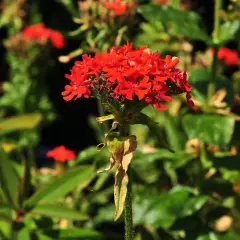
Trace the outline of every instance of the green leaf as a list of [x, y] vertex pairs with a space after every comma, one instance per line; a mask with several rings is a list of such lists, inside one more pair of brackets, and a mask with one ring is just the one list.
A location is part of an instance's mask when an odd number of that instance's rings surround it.
[[22, 229], [16, 234], [18, 235], [18, 239], [31, 240], [31, 237], [29, 229], [26, 227]]
[[60, 229], [52, 230], [52, 229], [39, 232], [37, 232], [37, 234], [42, 240], [47, 238], [41, 237], [41, 235], [46, 235], [50, 237], [50, 239], [65, 240], [71, 240], [75, 239], [82, 240], [103, 240], [103, 238], [101, 234], [95, 231], [87, 229], [73, 228], [69, 229]]
[[71, 166], [75, 166], [84, 162], [86, 162], [90, 161], [92, 163], [98, 161], [100, 161], [108, 159], [108, 153], [107, 149], [103, 149], [100, 151], [97, 150], [95, 146], [91, 146], [81, 151], [80, 152], [75, 161], [70, 161], [69, 164]]
[[92, 220], [94, 224], [100, 224], [106, 222], [112, 222], [112, 220], [114, 216], [114, 205], [112, 204], [108, 204], [108, 205], [103, 207], [99, 209], [97, 216]]
[[0, 221], [3, 220], [5, 220], [9, 222], [10, 221], [12, 221], [12, 213], [14, 209], [12, 208], [11, 204], [6, 204], [0, 203]]
[[139, 7], [139, 9], [143, 15], [150, 23], [155, 23], [153, 22], [160, 21], [167, 26], [164, 27], [170, 34], [177, 35], [181, 35], [186, 37], [190, 39], [196, 40], [209, 41], [211, 37], [209, 37], [204, 29], [201, 18], [197, 13], [190, 11], [184, 11], [173, 8], [170, 6], [159, 6], [155, 4], [146, 4], [148, 5], [143, 5]]
[[64, 206], [52, 205], [46, 205], [40, 204], [31, 210], [32, 215], [33, 214], [38, 214], [51, 217], [57, 218], [61, 218], [75, 220], [81, 220], [81, 221], [89, 219], [88, 218], [88, 216], [75, 210]]
[[[195, 69], [190, 72], [189, 82], [191, 83], [193, 87], [193, 91], [192, 91], [194, 98], [201, 102], [203, 104], [207, 104], [208, 102], [207, 94], [208, 88], [208, 84], [211, 78], [211, 69], [202, 68], [200, 69]], [[216, 90], [218, 90], [224, 88], [226, 89], [228, 94], [227, 93], [226, 99], [227, 103], [231, 104], [233, 101], [233, 87], [228, 78], [220, 73], [217, 74], [217, 79]]]
[[[207, 104], [208, 102], [207, 91], [208, 93], [208, 85], [210, 80], [212, 76], [211, 69], [203, 68], [199, 68], [201, 69], [195, 69], [190, 72], [189, 81], [192, 85], [192, 87], [193, 91], [192, 91], [194, 98], [201, 102], [203, 104]], [[228, 78], [224, 75], [220, 73], [217, 74], [216, 90], [222, 89], [226, 89], [227, 91], [227, 95], [225, 99], [224, 100], [230, 105], [234, 103], [234, 96], [233, 85], [229, 78]]]
[[160, 171], [158, 167], [159, 163], [163, 164], [161, 165], [167, 164], [168, 167], [172, 169], [177, 169], [182, 167], [195, 158], [195, 156], [187, 153], [185, 152], [180, 152], [172, 153], [170, 152], [166, 149], [158, 149], [152, 153], [148, 153], [136, 152], [132, 164], [134, 172], [138, 175], [139, 178], [149, 184], [158, 181], [159, 178], [161, 174], [161, 169]]
[[239, 239], [239, 235], [234, 232], [230, 231], [231, 232], [224, 233], [220, 234], [222, 233], [217, 233], [211, 232], [205, 235], [198, 237], [197, 240], [234, 240]]
[[33, 113], [31, 114], [27, 114], [19, 116], [10, 117], [2, 120], [0, 120], [0, 135], [17, 131], [24, 130], [32, 129], [37, 126], [38, 126], [42, 119], [42, 115], [39, 113]]
[[35, 206], [40, 203], [47, 202], [51, 203], [52, 201], [56, 202], [56, 200], [64, 196], [78, 186], [84, 187], [87, 186], [95, 175], [93, 171], [94, 169], [93, 167], [89, 166], [84, 166], [77, 168], [70, 171], [66, 173], [62, 176], [48, 185], [44, 187], [38, 191], [24, 203], [27, 208], [31, 208]]
[[135, 156], [134, 157], [133, 166], [137, 166], [143, 162], [146, 164], [153, 163], [159, 161], [167, 161], [171, 162], [174, 167], [174, 168], [178, 168], [184, 166], [187, 162], [191, 161], [194, 157], [194, 155], [189, 154], [185, 152], [178, 152], [174, 153], [170, 152], [166, 149], [162, 149], [160, 148], [155, 151], [151, 153], [146, 153], [136, 152]]
[[6, 153], [0, 148], [0, 183], [1, 187], [6, 199], [7, 199], [9, 204], [11, 204], [12, 207], [16, 209], [18, 208], [18, 201], [17, 197], [18, 189], [17, 183], [18, 185], [18, 178], [16, 173], [11, 162], [7, 157]]
[[221, 46], [227, 42], [235, 39], [235, 35], [236, 35], [240, 28], [240, 20], [237, 20], [233, 21], [228, 21], [223, 23], [220, 27], [219, 36], [218, 35], [218, 40]]
[[179, 151], [184, 150], [186, 139], [186, 137], [182, 131], [179, 131], [179, 129], [181, 125], [180, 119], [179, 118], [168, 115], [169, 116], [166, 116], [165, 124], [164, 124], [167, 135], [168, 141], [171, 148], [175, 150], [173, 151]]
[[162, 53], [163, 54], [168, 53], [172, 51], [176, 51], [181, 50], [181, 46], [177, 40], [173, 39], [169, 35], [165, 30], [163, 24], [158, 21], [154, 23], [153, 22], [149, 23], [145, 23], [145, 22], [140, 25], [141, 31], [137, 36], [134, 41], [134, 45], [138, 46], [139, 45], [146, 45], [150, 47], [152, 51], [158, 51]]
[[183, 117], [183, 127], [188, 136], [189, 140], [195, 138], [199, 139], [205, 143], [210, 144], [221, 146], [225, 145], [229, 143], [232, 137], [234, 129], [235, 123], [234, 117], [226, 116], [213, 115], [207, 114], [196, 115], [190, 114], [188, 114]]
[[207, 201], [209, 197], [202, 195], [193, 195], [193, 189], [180, 186], [176, 186], [169, 192], [161, 195], [144, 192], [137, 196], [137, 200], [134, 211], [135, 213], [135, 220], [137, 224], [147, 224], [152, 225], [157, 228], [160, 227], [166, 229], [170, 228], [177, 219], [189, 216], [200, 210]]
[[59, 2], [63, 4], [68, 11], [74, 16], [78, 16], [79, 13], [78, 12], [75, 5], [74, 6], [74, 2], [70, 0], [60, 0]]

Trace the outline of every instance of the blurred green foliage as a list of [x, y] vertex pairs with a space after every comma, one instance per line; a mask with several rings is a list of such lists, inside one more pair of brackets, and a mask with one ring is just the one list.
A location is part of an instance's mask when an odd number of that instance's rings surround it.
[[[196, 11], [176, 7], [173, 0], [163, 5], [155, 1], [139, 4], [131, 15], [131, 22], [120, 16], [112, 22], [103, 20], [95, 8], [86, 14], [71, 0], [60, 0], [61, 3], [79, 25], [77, 30], [68, 34], [69, 38], [79, 39], [79, 49], [66, 55], [71, 59], [84, 52], [92, 53], [102, 51], [116, 43], [131, 41], [137, 46], [144, 45], [163, 54], [177, 55], [181, 60], [181, 68], [188, 71], [190, 81], [193, 87], [194, 109], [189, 111], [181, 96], [174, 99], [167, 112], [158, 112], [150, 107], [142, 111], [158, 125], [153, 131], [157, 135], [161, 134], [162, 138], [175, 153], [170, 152], [159, 143], [149, 129], [140, 125], [131, 126], [131, 133], [137, 136], [138, 147], [132, 162], [133, 190], [133, 208], [135, 232], [135, 240], [235, 240], [240, 238], [239, 226], [240, 222], [240, 179], [239, 90], [239, 62], [233, 67], [219, 60], [216, 78], [216, 90], [209, 100], [208, 91], [209, 83], [213, 75], [213, 55], [209, 49], [213, 47], [232, 46], [239, 52], [240, 30], [240, 17], [233, 12], [240, 7], [240, 1], [235, 1], [225, 10], [225, 15], [219, 19], [220, 26], [217, 43], [206, 29], [207, 24]], [[32, 22], [20, 14], [25, 11], [28, 1], [4, 0], [1, 10], [0, 27], [6, 29], [8, 36], [5, 40], [6, 58], [8, 66], [8, 75], [1, 87], [0, 108], [0, 239], [6, 240], [25, 239], [50, 240], [85, 239], [93, 240], [104, 239], [123, 239], [123, 223], [121, 218], [118, 222], [113, 222], [114, 211], [113, 200], [113, 172], [97, 175], [97, 170], [105, 167], [109, 160], [109, 152], [105, 149], [98, 151], [95, 146], [90, 146], [79, 152], [76, 159], [60, 166], [56, 164], [51, 168], [36, 168], [34, 149], [39, 144], [40, 130], [55, 118], [55, 112], [49, 99], [47, 83], [45, 81], [46, 72], [51, 68], [52, 51], [50, 46], [32, 45], [24, 49], [10, 41], [21, 31], [22, 27]], [[104, 141], [103, 127], [95, 122], [95, 116], [90, 116], [89, 121], [99, 142]], [[41, 19], [40, 10], [35, 7], [27, 13], [33, 19]], [[87, 25], [84, 16], [93, 17], [94, 23]], [[198, 42], [205, 50], [199, 52]], [[226, 18], [230, 13], [234, 18]]]

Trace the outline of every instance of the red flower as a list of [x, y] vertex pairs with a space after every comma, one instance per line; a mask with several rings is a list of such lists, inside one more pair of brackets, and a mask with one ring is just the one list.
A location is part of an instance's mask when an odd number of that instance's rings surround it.
[[239, 60], [239, 59], [237, 51], [232, 50], [228, 48], [223, 47], [218, 50], [218, 59], [222, 60], [229, 66], [237, 65]]
[[54, 47], [61, 49], [62, 48], [66, 45], [63, 35], [59, 32], [54, 30], [52, 30], [50, 34], [50, 39]]
[[27, 27], [23, 29], [22, 33], [24, 37], [29, 38], [27, 39], [37, 40], [41, 42], [45, 40], [45, 41], [50, 39], [51, 42], [54, 47], [59, 48], [63, 48], [65, 45], [65, 43], [63, 35], [59, 32], [46, 27], [43, 23], [38, 23], [40, 24], [35, 24]]
[[135, 7], [135, 4], [134, 3], [130, 3], [124, 2], [120, 0], [113, 0], [115, 1], [105, 3], [105, 7], [110, 10], [113, 10], [115, 15], [118, 16], [122, 15], [129, 9], [131, 9]]
[[82, 61], [77, 61], [73, 67], [70, 75], [66, 73], [65, 77], [70, 81], [70, 85], [65, 86], [65, 90], [62, 94], [66, 101], [79, 98], [83, 96], [86, 98], [93, 97], [97, 97], [106, 102], [110, 102], [115, 101], [119, 102], [130, 101], [142, 101], [150, 104], [161, 110], [168, 109], [162, 102], [171, 102], [171, 95], [176, 95], [185, 92], [187, 93], [187, 102], [189, 106], [193, 105], [191, 98], [191, 86], [187, 80], [187, 74], [176, 68], [180, 60], [176, 57], [172, 57], [168, 55], [165, 59], [161, 58], [158, 52], [152, 53], [147, 47], [140, 47], [136, 49], [132, 49], [132, 44], [127, 44], [121, 47], [112, 47], [109, 52], [99, 53], [92, 58], [84, 54]]
[[23, 31], [22, 32], [24, 36], [30, 39], [42, 39], [49, 38], [50, 34], [49, 28], [48, 30], [43, 23], [38, 23], [40, 24], [35, 24], [27, 27], [23, 29]]
[[46, 156], [49, 158], [53, 158], [56, 161], [64, 162], [70, 160], [72, 160], [76, 158], [76, 154], [72, 151], [66, 148], [66, 147], [62, 145], [57, 147], [52, 150], [48, 151]]

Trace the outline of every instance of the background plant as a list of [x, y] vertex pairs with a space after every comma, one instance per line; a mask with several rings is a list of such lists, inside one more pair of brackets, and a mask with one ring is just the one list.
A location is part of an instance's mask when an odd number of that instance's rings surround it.
[[[169, 110], [164, 112], [158, 112], [150, 107], [144, 109], [144, 113], [158, 124], [154, 131], [160, 134], [168, 143], [175, 153], [168, 152], [147, 128], [139, 125], [131, 126], [131, 132], [137, 134], [138, 146], [132, 161], [133, 194], [135, 239], [181, 239], [194, 240], [223, 239], [234, 240], [239, 238], [239, 127], [239, 32], [238, 1], [211, 1], [211, 5], [216, 7], [212, 13], [204, 14], [209, 8], [207, 3], [192, 1], [139, 1], [131, 11], [131, 21], [126, 21], [125, 16], [114, 16], [113, 22], [99, 20], [99, 14], [93, 15], [94, 22], [84, 31], [85, 18], [99, 12], [89, 11], [83, 15], [75, 1], [60, 1], [53, 14], [66, 14], [66, 18], [59, 17], [57, 21], [65, 28], [51, 28], [55, 30], [62, 29], [69, 44], [66, 49], [57, 50], [52, 47], [50, 42], [29, 47], [25, 52], [17, 48], [24, 45], [15, 44], [12, 37], [20, 33], [24, 27], [42, 22], [49, 28], [54, 25], [55, 19], [40, 17], [44, 9], [39, 1], [17, 1], [5, 0], [1, 6], [1, 32], [4, 36], [3, 54], [6, 58], [1, 60], [2, 85], [0, 102], [1, 108], [0, 133], [1, 137], [0, 182], [1, 186], [0, 215], [0, 233], [2, 239], [123, 239], [123, 221], [113, 222], [114, 208], [113, 204], [112, 171], [108, 174], [96, 174], [97, 170], [105, 167], [109, 158], [108, 150], [97, 151], [95, 145], [80, 150], [75, 160], [60, 165], [50, 161], [43, 165], [38, 162], [36, 168], [34, 159], [44, 159], [38, 156], [43, 139], [41, 138], [58, 111], [61, 118], [67, 122], [60, 132], [64, 135], [64, 129], [71, 129], [70, 116], [63, 114], [58, 106], [55, 96], [61, 97], [64, 75], [73, 63], [58, 65], [57, 72], [53, 64], [49, 64], [49, 59], [57, 60], [57, 56], [67, 56], [67, 62], [76, 57], [80, 60], [83, 52], [94, 56], [95, 52], [103, 51], [110, 46], [115, 45], [118, 34], [127, 24], [127, 29], [122, 34], [120, 45], [130, 39], [135, 46], [146, 45], [153, 50], [158, 50], [164, 59], [167, 54], [180, 58], [180, 69], [187, 70], [189, 79], [193, 89], [194, 110], [186, 109], [185, 100], [181, 96], [175, 97], [168, 106]], [[89, 136], [82, 137], [74, 136], [78, 128], [83, 130], [87, 127], [81, 122], [65, 141], [70, 147], [73, 141], [84, 147]], [[83, 112], [78, 112], [78, 106], [91, 106], [91, 102], [79, 100], [66, 106], [73, 114], [71, 120], [80, 115], [84, 119]], [[104, 131], [101, 124], [97, 124], [94, 117], [89, 117], [89, 123], [94, 129], [97, 143], [103, 142]], [[46, 80], [54, 75], [60, 82], [51, 97], [51, 81]], [[212, 27], [210, 18], [215, 19]], [[52, 126], [58, 123], [58, 117]], [[57, 142], [50, 145], [62, 145]]]

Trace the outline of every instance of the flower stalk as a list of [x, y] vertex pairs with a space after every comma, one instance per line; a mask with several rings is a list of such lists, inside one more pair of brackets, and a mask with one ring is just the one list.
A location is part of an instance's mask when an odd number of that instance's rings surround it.
[[[76, 61], [69, 74], [64, 75], [69, 81], [62, 94], [65, 101], [75, 100], [82, 97], [89, 98], [93, 97], [99, 99], [99, 111], [100, 117], [96, 118], [97, 122], [102, 123], [108, 120], [114, 120], [111, 129], [104, 134], [104, 142], [97, 146], [98, 151], [107, 146], [110, 155], [109, 164], [105, 169], [98, 171], [98, 173], [106, 172], [112, 169], [114, 165], [118, 165], [115, 174], [114, 193], [115, 211], [114, 220], [117, 221], [124, 211], [125, 229], [125, 240], [133, 240], [134, 233], [133, 228], [132, 193], [132, 179], [130, 165], [135, 151], [137, 147], [137, 139], [135, 135], [130, 135], [129, 126], [133, 124], [143, 124], [149, 126], [150, 130], [155, 132], [156, 127], [152, 120], [141, 112], [147, 105], [151, 105], [160, 111], [164, 111], [168, 108], [164, 103], [172, 101], [172, 96], [180, 94], [185, 92], [188, 106], [192, 108], [193, 102], [191, 99], [191, 86], [187, 80], [187, 73], [177, 68], [176, 65], [180, 62], [179, 58], [168, 55], [163, 59], [158, 52], [152, 52], [149, 48], [143, 47], [133, 48], [131, 42], [121, 47], [112, 47], [110, 50], [103, 53], [97, 53], [94, 57], [84, 54], [81, 61]], [[163, 143], [166, 148], [169, 149], [168, 145]], [[104, 113], [110, 114], [104, 117]], [[162, 138], [158, 135], [161, 143]]]
[[[125, 240], [133, 240], [133, 221], [132, 202], [132, 170], [130, 164], [128, 167], [128, 181], [127, 194], [125, 202], [124, 216], [125, 232]], [[127, 137], [129, 134], [129, 127], [126, 123], [124, 127], [124, 125], [120, 127], [120, 133], [123, 137]]]
[[128, 183], [128, 189], [126, 198], [125, 203], [124, 217], [125, 229], [125, 240], [132, 240], [133, 238], [133, 223], [132, 200], [132, 179], [131, 166], [129, 166], [128, 171], [129, 182]]

